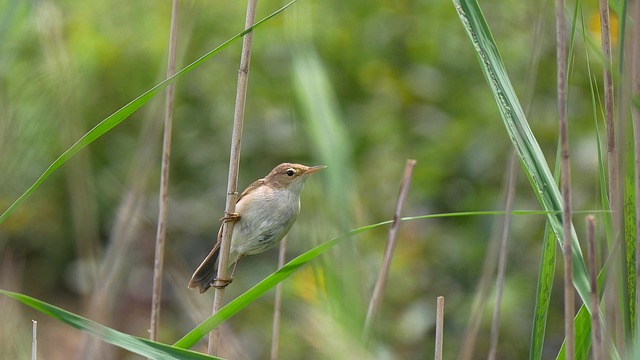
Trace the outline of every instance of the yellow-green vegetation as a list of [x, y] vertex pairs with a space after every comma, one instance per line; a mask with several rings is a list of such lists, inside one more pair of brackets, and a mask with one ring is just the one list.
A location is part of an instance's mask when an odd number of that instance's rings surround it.
[[[38, 321], [38, 349], [47, 359], [86, 358], [132, 358], [131, 352], [151, 358], [206, 358], [206, 333], [223, 321], [221, 357], [258, 359], [270, 356], [274, 285], [283, 284], [278, 358], [360, 358], [425, 359], [434, 355], [436, 297], [445, 296], [443, 358], [486, 358], [489, 351], [498, 241], [505, 216], [506, 170], [514, 148], [520, 161], [517, 171], [496, 358], [563, 358], [562, 203], [554, 173], [558, 160], [554, 2], [505, 0], [309, 1], [259, 3], [253, 45], [241, 156], [239, 189], [282, 162], [329, 165], [303, 192], [301, 213], [287, 239], [287, 265], [278, 271], [276, 250], [242, 260], [225, 296], [228, 305], [211, 318], [211, 296], [186, 289], [191, 273], [214, 244], [225, 202], [236, 80], [246, 4], [240, 1], [179, 3], [177, 75], [165, 81], [171, 2], [50, 0], [34, 2], [0, 1], [0, 243], [0, 358], [28, 358], [31, 350], [31, 318]], [[584, 215], [596, 215], [599, 267], [603, 297], [604, 342], [611, 356], [632, 356], [635, 334], [635, 239], [631, 110], [640, 102], [631, 95], [630, 72], [619, 65], [632, 48], [624, 42], [637, 22], [625, 0], [611, 8], [613, 61], [603, 61], [597, 3], [566, 2], [569, 34], [568, 113], [572, 175], [574, 281], [579, 312], [576, 322], [576, 356], [585, 359], [591, 347], [589, 290]], [[176, 83], [164, 277], [158, 343], [147, 341], [153, 271], [162, 137], [164, 87]], [[417, 159], [382, 304], [366, 340], [362, 333], [370, 297], [379, 272], [406, 158]], [[624, 197], [625, 225], [611, 215], [602, 80], [603, 65], [613, 71], [619, 127], [620, 192]]]

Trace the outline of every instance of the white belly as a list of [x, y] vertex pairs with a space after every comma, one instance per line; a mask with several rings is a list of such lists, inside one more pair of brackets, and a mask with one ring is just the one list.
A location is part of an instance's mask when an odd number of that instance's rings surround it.
[[249, 194], [239, 202], [236, 210], [241, 219], [235, 224], [232, 238], [231, 251], [238, 255], [247, 255], [260, 253], [273, 247], [289, 232], [299, 213], [300, 209], [299, 195], [286, 190], [279, 190], [267, 189], [260, 194]]

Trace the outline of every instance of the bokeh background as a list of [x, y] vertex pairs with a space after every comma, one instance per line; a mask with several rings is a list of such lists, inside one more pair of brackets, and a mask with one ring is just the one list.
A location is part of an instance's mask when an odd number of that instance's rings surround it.
[[[278, 163], [287, 161], [330, 166], [308, 181], [302, 197], [302, 212], [288, 239], [288, 258], [351, 229], [391, 219], [406, 158], [417, 159], [405, 216], [504, 209], [505, 175], [512, 147], [474, 53], [450, 0], [311, 1], [302, 0], [255, 31], [241, 160], [240, 189], [269, 172]], [[0, 288], [22, 292], [133, 335], [148, 336], [158, 197], [164, 96], [159, 96], [69, 161], [52, 176], [0, 226]], [[163, 79], [166, 67], [171, 1], [136, 1], [0, 0], [0, 210], [4, 211], [59, 155], [96, 124]], [[171, 344], [211, 314], [211, 296], [187, 290], [188, 277], [212, 247], [224, 207], [240, 42], [236, 42], [178, 81], [176, 87], [164, 287], [159, 340]], [[455, 358], [461, 349], [487, 256], [489, 269], [496, 264], [490, 245], [499, 234], [501, 216], [474, 216], [403, 222], [385, 296], [369, 352], [379, 359], [427, 358], [433, 355], [436, 296], [446, 297], [444, 358]], [[352, 358], [365, 353], [358, 334], [381, 263], [388, 229], [384, 226], [351, 238], [284, 282], [280, 358]], [[555, 93], [555, 27], [552, 1], [485, 0], [480, 2], [534, 132], [553, 169], [558, 135]], [[514, 359], [527, 357], [544, 224], [542, 215], [520, 215], [513, 218], [503, 303], [498, 358]], [[569, 101], [575, 210], [596, 209], [598, 204], [597, 149], [585, 52], [598, 43], [597, 4], [585, 3], [587, 34], [578, 29]], [[39, 320], [39, 350], [45, 359], [92, 358], [135, 358], [3, 297], [0, 301], [0, 358], [28, 358], [31, 347], [31, 319]], [[179, 12], [178, 69], [183, 67], [243, 29], [246, 3], [239, 2], [183, 1]], [[253, 359], [268, 357], [270, 347], [273, 295], [272, 291], [224, 324], [224, 357]], [[277, 250], [244, 259], [225, 297], [234, 298], [276, 269]], [[558, 286], [547, 325], [546, 355], [555, 356], [562, 341], [562, 299]], [[540, 209], [527, 180], [518, 167], [515, 209]], [[493, 302], [491, 289], [474, 351], [476, 359], [486, 357]], [[285, 2], [260, 2], [258, 19], [270, 14]], [[590, 56], [593, 72], [602, 70], [597, 56]], [[583, 215], [575, 215], [576, 227], [582, 233]]]

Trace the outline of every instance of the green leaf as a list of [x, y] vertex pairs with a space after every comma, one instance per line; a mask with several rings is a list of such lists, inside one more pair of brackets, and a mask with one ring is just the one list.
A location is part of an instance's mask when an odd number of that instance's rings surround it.
[[81, 150], [112, 129], [126, 119], [150, 100], [157, 94], [174, 81], [193, 70], [215, 54], [227, 47], [232, 43], [280, 13], [298, 0], [292, 0], [292, 1], [266, 17], [255, 23], [252, 27], [248, 28], [234, 36], [173, 75], [150, 89], [99, 123], [92, 129], [84, 135], [73, 145], [58, 157], [32, 185], [6, 210], [0, 216], [0, 224], [2, 224], [14, 210], [44, 182], [51, 174], [68, 160]]
[[288, 277], [299, 268], [336, 245], [342, 240], [379, 226], [391, 223], [391, 220], [355, 229], [321, 244], [306, 252], [290, 261], [277, 271], [267, 277], [243, 294], [237, 297], [183, 337], [173, 345], [180, 348], [190, 348], [201, 339], [223, 322], [240, 311]]
[[[460, 19], [473, 45], [488, 83], [496, 101], [505, 126], [515, 148], [534, 191], [542, 207], [549, 212], [547, 216], [548, 221], [558, 241], [562, 245], [563, 233], [561, 217], [562, 203], [560, 193], [542, 152], [528, 124], [516, 94], [512, 86], [494, 40], [478, 4], [475, 0], [453, 0]], [[574, 286], [588, 309], [591, 310], [588, 301], [589, 287], [587, 271], [575, 230], [572, 225], [572, 249]]]
[[[286, 264], [280, 269], [267, 277], [246, 292], [235, 299], [222, 308], [215, 314], [211, 316], [173, 345], [182, 348], [189, 348], [192, 346], [223, 322], [243, 309], [248, 305], [287, 278], [296, 270], [325, 252], [345, 239], [380, 226], [389, 224], [393, 221], [390, 220], [362, 227], [355, 229], [325, 242], [295, 258]], [[471, 216], [504, 215], [505, 211], [475, 211], [471, 212], [461, 212], [441, 214], [434, 214], [411, 217], [405, 217], [400, 220], [405, 221], [451, 217]], [[530, 215], [545, 214], [548, 212], [543, 211], [521, 210], [512, 211], [512, 215]]]
[[[591, 342], [591, 338], [590, 334], [591, 326], [590, 316], [585, 306], [582, 306], [574, 319], [575, 337], [575, 360], [583, 360], [587, 359]], [[566, 360], [565, 349], [566, 340], [562, 345], [556, 360]]]
[[555, 276], [556, 249], [553, 232], [547, 223], [542, 249], [542, 255], [536, 293], [536, 302], [534, 310], [534, 314], [529, 359], [534, 360], [542, 359], [542, 355], [548, 312], [553, 284], [554, 274]]
[[[588, 358], [592, 338], [590, 333], [592, 316], [587, 310], [584, 303], [580, 308], [574, 319], [575, 337], [575, 359], [579, 360]], [[609, 276], [609, 272], [612, 271], [611, 267], [617, 256], [615, 252], [618, 251], [617, 246], [614, 246], [598, 276], [597, 281], [598, 295], [601, 300], [604, 293], [604, 281]], [[609, 358], [615, 360], [622, 359], [614, 345], [609, 348]], [[566, 358], [565, 351], [566, 338], [555, 360], [563, 360]], [[604, 319], [601, 312], [599, 312], [600, 320], [601, 324], [605, 324]]]
[[[554, 240], [555, 236], [550, 226], [548, 221], [545, 225], [545, 235], [543, 240], [542, 255], [536, 293], [536, 300], [532, 330], [532, 335], [530, 349], [530, 360], [541, 360], [544, 344], [544, 338], [546, 330], [546, 325], [550, 303], [556, 264], [556, 249]], [[558, 179], [560, 172], [560, 150], [556, 151], [556, 166], [554, 170], [554, 179]]]
[[49, 316], [90, 334], [106, 342], [145, 357], [153, 359], [174, 359], [185, 360], [192, 359], [196, 360], [201, 359], [216, 359], [207, 355], [152, 341], [123, 333], [100, 324], [34, 298], [21, 294], [0, 289], [1, 294], [19, 301]]
[[[50, 316], [83, 331], [87, 332], [107, 342], [147, 357], [165, 359], [208, 359], [211, 358], [197, 353], [189, 352], [183, 353], [177, 350], [191, 347], [208, 333], [224, 321], [234, 315], [288, 277], [299, 268], [314, 259], [345, 239], [380, 226], [391, 224], [392, 220], [382, 222], [355, 229], [321, 244], [292, 260], [280, 269], [263, 280], [246, 292], [232, 301], [187, 334], [172, 347], [168, 345], [159, 343], [122, 333], [54, 306], [28, 296], [0, 289], [0, 294], [13, 298]], [[504, 215], [505, 211], [473, 211], [439, 214], [433, 214], [401, 218], [402, 221], [451, 217]], [[536, 215], [547, 214], [547, 211], [533, 210], [514, 210], [512, 215]]]

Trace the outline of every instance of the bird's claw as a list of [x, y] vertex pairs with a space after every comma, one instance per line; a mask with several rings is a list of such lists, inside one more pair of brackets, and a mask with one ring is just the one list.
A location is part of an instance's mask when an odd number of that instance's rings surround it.
[[220, 219], [220, 221], [227, 222], [233, 221], [234, 222], [238, 221], [241, 218], [239, 214], [237, 213], [229, 213], [225, 212], [225, 216]]
[[222, 289], [226, 287], [233, 281], [233, 277], [225, 279], [216, 277], [210, 285], [217, 289]]

